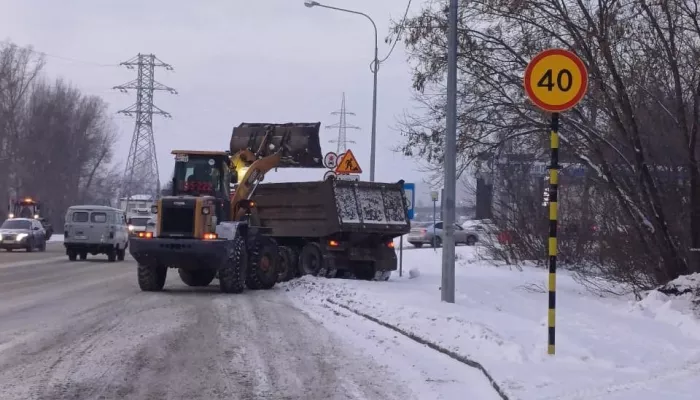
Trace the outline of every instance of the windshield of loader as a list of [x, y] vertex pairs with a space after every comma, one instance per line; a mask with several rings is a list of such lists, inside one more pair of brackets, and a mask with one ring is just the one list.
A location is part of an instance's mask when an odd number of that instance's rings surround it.
[[214, 158], [205, 156], [199, 157], [194, 157], [190, 155], [188, 158], [180, 157], [176, 159], [175, 168], [175, 182], [178, 193], [189, 194], [214, 194], [221, 191], [221, 167]]

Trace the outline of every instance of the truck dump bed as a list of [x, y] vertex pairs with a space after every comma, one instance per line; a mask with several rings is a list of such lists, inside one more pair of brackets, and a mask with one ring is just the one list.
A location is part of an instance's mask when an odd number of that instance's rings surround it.
[[388, 237], [402, 236], [410, 231], [410, 223], [407, 217], [407, 206], [402, 182], [396, 183], [359, 182], [339, 180], [328, 180], [316, 182], [282, 183], [260, 184], [256, 189], [254, 197], [261, 225], [268, 228], [272, 237], [300, 237], [313, 238], [326, 237], [339, 233], [370, 233]]

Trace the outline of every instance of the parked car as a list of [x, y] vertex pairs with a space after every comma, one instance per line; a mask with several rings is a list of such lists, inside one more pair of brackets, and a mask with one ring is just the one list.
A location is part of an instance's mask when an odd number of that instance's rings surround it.
[[[443, 221], [434, 222], [418, 222], [412, 224], [412, 228], [407, 237], [407, 241], [415, 247], [421, 247], [425, 244], [435, 247], [441, 247], [443, 235]], [[478, 232], [474, 230], [467, 230], [455, 223], [455, 244], [475, 245], [479, 238]]]
[[35, 250], [46, 251], [46, 234], [42, 225], [38, 220], [29, 218], [12, 218], [4, 221], [0, 228], [0, 248], [10, 252], [16, 249], [25, 249], [28, 253]]
[[110, 262], [118, 260], [123, 262], [128, 244], [129, 236], [125, 212], [111, 207], [87, 205], [70, 206], [65, 216], [64, 243], [69, 260], [75, 261], [79, 255], [81, 260], [85, 260], [88, 253], [93, 255], [106, 254]]

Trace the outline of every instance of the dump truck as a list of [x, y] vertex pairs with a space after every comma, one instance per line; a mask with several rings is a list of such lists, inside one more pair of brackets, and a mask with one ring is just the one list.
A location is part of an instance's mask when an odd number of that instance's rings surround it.
[[364, 182], [329, 179], [317, 182], [279, 183], [260, 184], [254, 193], [254, 217], [263, 234], [273, 239], [280, 247], [280, 267], [278, 280], [286, 281], [300, 275], [309, 275], [330, 277], [352, 277], [365, 280], [388, 280], [392, 271], [397, 270], [397, 260], [394, 248], [394, 238], [409, 233], [410, 227], [402, 181], [395, 183]]
[[352, 275], [364, 279], [386, 279], [397, 266], [392, 239], [410, 230], [402, 184], [333, 181], [281, 184], [261, 184], [267, 173], [276, 168], [323, 168], [319, 139], [320, 123], [290, 123], [284, 124], [244, 123], [233, 129], [229, 152], [174, 150], [173, 195], [160, 198], [153, 211], [157, 216], [156, 236], [151, 232], [140, 232], [130, 240], [129, 251], [137, 261], [139, 287], [146, 292], [163, 290], [167, 269], [176, 268], [182, 281], [189, 286], [207, 286], [218, 276], [221, 291], [229, 293], [272, 288], [276, 283], [303, 274], [322, 276]]

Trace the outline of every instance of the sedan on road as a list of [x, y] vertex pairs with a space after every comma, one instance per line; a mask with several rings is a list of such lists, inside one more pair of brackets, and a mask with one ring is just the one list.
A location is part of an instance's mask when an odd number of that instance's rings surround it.
[[38, 220], [26, 218], [13, 218], [4, 221], [0, 228], [0, 249], [4, 249], [7, 251], [12, 251], [16, 249], [25, 249], [28, 253], [37, 249], [41, 251], [46, 251], [46, 234], [41, 224]]
[[[443, 222], [439, 221], [435, 223], [429, 222], [411, 224], [412, 228], [406, 240], [415, 247], [421, 247], [425, 244], [437, 247], [442, 247], [443, 229]], [[465, 230], [462, 226], [455, 224], [454, 232], [455, 244], [475, 245], [479, 238], [477, 232], [470, 230]]]

